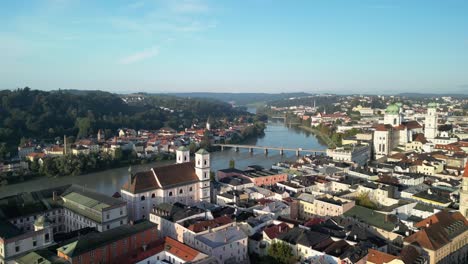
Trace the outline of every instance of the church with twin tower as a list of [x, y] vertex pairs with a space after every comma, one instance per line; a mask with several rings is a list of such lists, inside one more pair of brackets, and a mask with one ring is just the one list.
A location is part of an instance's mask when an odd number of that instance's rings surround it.
[[195, 153], [195, 161], [190, 161], [190, 150], [186, 147], [179, 147], [176, 152], [176, 163], [164, 166], [151, 168], [151, 170], [134, 173], [129, 169], [128, 180], [121, 189], [121, 195], [128, 205], [128, 215], [131, 220], [148, 219], [150, 213], [153, 207], [160, 203], [172, 203], [179, 202], [188, 205], [193, 205], [202, 202], [210, 202], [211, 198], [210, 183], [210, 153], [202, 148]]

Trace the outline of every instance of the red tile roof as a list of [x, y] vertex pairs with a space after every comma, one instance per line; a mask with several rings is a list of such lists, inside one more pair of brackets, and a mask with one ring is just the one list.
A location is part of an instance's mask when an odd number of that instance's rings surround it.
[[374, 249], [369, 249], [367, 257], [367, 261], [373, 263], [378, 264], [382, 264], [387, 263], [393, 260], [398, 259], [398, 257], [393, 255], [388, 254]]
[[392, 129], [392, 126], [390, 125], [379, 124], [374, 127], [376, 131], [388, 131]]
[[411, 244], [414, 243], [418, 244], [422, 247], [431, 250], [437, 250], [449, 243], [451, 240], [451, 234], [449, 234], [449, 230], [456, 228], [466, 228], [468, 225], [468, 220], [459, 212], [455, 212], [451, 213], [445, 210], [437, 213], [415, 224], [415, 226], [421, 228], [421, 230], [404, 239], [404, 241]]
[[156, 167], [151, 169], [156, 177], [159, 183], [161, 188], [165, 189], [165, 188], [177, 185], [184, 184], [193, 183], [199, 181], [198, 177], [195, 172], [194, 162], [188, 162], [186, 163], [174, 164], [160, 167]]
[[181, 259], [185, 262], [190, 262], [195, 261], [201, 259], [204, 254], [180, 242], [169, 237], [166, 237], [159, 240], [154, 243], [150, 244], [146, 250], [138, 249], [138, 253], [137, 251], [136, 254], [129, 255], [119, 260], [119, 263], [135, 263], [140, 262], [150, 257], [165, 251]]
[[143, 192], [159, 188], [159, 186], [156, 180], [152, 171], [144, 171], [146, 172], [141, 172], [135, 173], [132, 177], [130, 182], [125, 183], [122, 189], [132, 193], [134, 194]]
[[418, 123], [420, 122], [414, 121], [406, 121], [408, 122], [404, 122], [403, 125], [407, 127], [406, 128], [411, 130], [412, 129], [422, 128], [422, 125]]
[[210, 228], [214, 228], [226, 225], [230, 223], [232, 223], [232, 219], [230, 217], [226, 216], [222, 216], [211, 220], [202, 221], [192, 224], [186, 228], [196, 233], [202, 232], [209, 229]]
[[160, 188], [164, 189], [170, 187], [182, 184], [188, 184], [193, 183], [198, 181], [198, 177], [195, 172], [194, 166], [194, 162], [186, 162], [188, 163], [175, 164], [159, 167], [153, 167], [150, 171], [140, 172], [136, 173], [132, 178], [131, 182], [126, 182], [122, 188], [123, 189], [132, 193], [139, 193]]
[[270, 238], [268, 239], [274, 239], [280, 235], [280, 234], [288, 232], [290, 229], [290, 227], [285, 223], [279, 223], [281, 224], [271, 226], [264, 229], [265, 234]]

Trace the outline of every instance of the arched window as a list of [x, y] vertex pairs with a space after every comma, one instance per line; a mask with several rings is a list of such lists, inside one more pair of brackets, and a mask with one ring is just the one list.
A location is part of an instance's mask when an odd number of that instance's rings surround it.
[[183, 194], [183, 190], [181, 188], [179, 191], [179, 194]]
[[155, 193], [152, 193], [152, 196], [150, 197], [155, 198]]
[[141, 196], [141, 201], [144, 201], [145, 200], [145, 196]]
[[189, 190], [191, 193], [193, 191], [193, 187], [190, 187]]
[[173, 196], [173, 194], [171, 190], [169, 193], [169, 196]]
[[204, 165], [207, 165], [207, 160], [204, 160]]

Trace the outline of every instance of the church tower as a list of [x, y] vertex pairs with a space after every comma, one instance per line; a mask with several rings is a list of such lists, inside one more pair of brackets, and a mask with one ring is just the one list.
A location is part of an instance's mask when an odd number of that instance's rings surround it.
[[430, 103], [428, 104], [427, 113], [425, 119], [425, 125], [424, 132], [425, 138], [429, 140], [429, 141], [433, 141], [434, 139], [437, 135], [437, 104], [435, 103]]
[[210, 156], [209, 152], [203, 149], [201, 149], [196, 152], [195, 157], [195, 172], [199, 179], [199, 189], [198, 187], [199, 195], [199, 200], [201, 201], [210, 202], [210, 196], [211, 198], [210, 191]]
[[401, 107], [400, 108], [399, 104], [391, 104], [386, 108], [384, 118], [384, 124], [387, 124], [393, 126], [393, 127], [401, 125], [403, 117], [402, 116], [402, 112], [400, 111]]
[[468, 218], [468, 161], [465, 166], [464, 173], [462, 179], [462, 183], [460, 191], [459, 212], [460, 210], [461, 214]]
[[176, 151], [176, 162], [177, 164], [182, 163], [190, 162], [190, 152], [188, 148], [184, 146], [180, 146]]

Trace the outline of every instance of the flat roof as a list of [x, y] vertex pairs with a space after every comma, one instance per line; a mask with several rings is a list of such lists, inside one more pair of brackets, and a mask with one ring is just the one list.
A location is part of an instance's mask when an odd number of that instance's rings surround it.
[[201, 235], [194, 237], [198, 240], [212, 248], [214, 248], [228, 244], [241, 239], [247, 238], [247, 235], [241, 230], [237, 228], [239, 227], [232, 226], [234, 227], [230, 227]]

